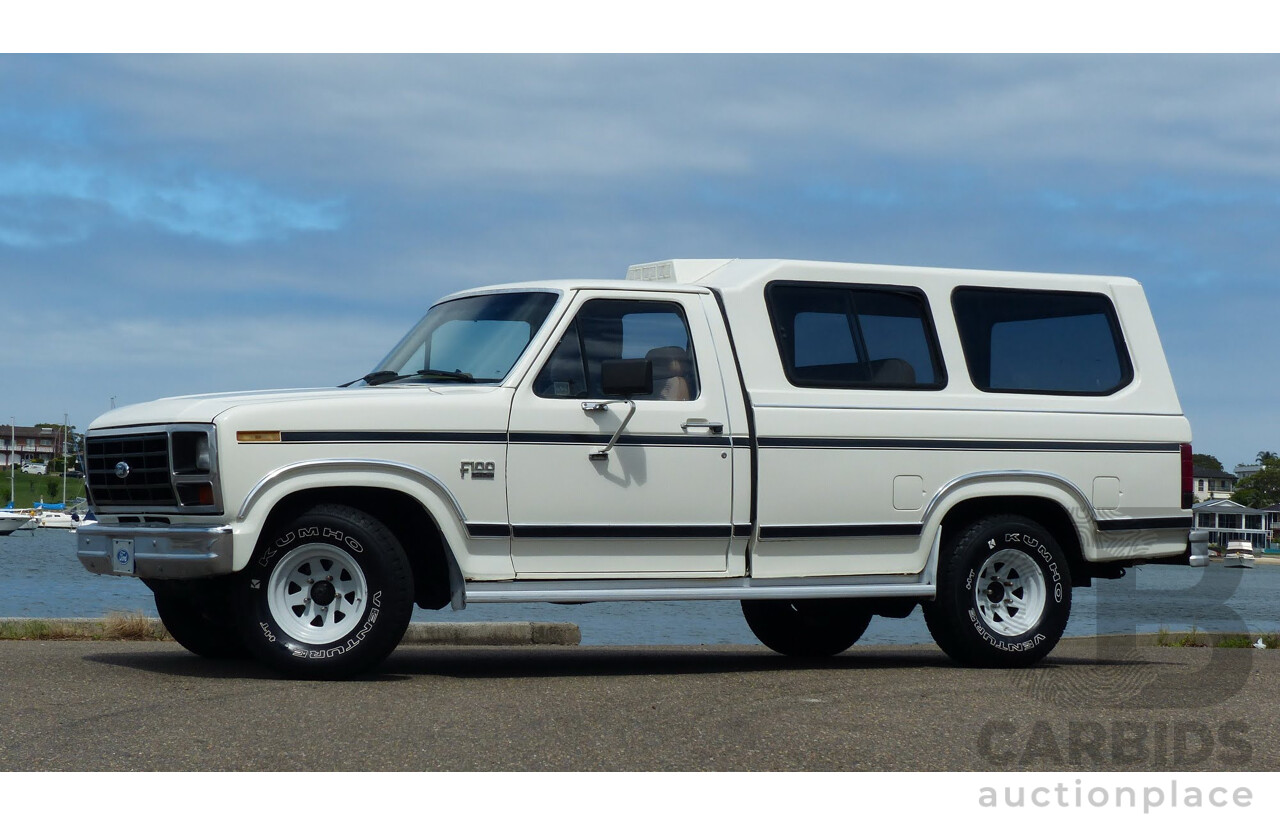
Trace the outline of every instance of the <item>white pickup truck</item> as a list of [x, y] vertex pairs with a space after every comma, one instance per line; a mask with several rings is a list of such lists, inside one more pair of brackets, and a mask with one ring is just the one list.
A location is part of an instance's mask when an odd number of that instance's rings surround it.
[[748, 625], [763, 643], [784, 655], [828, 656], [850, 648], [874, 616], [904, 617], [919, 605], [940, 648], [959, 663], [988, 666], [1028, 665], [1052, 650], [1067, 622], [1072, 590], [1141, 562], [1206, 563], [1206, 534], [1192, 531], [1190, 437], [1142, 288], [1133, 279], [768, 260], [678, 260], [633, 266], [624, 280], [534, 282], [471, 290], [442, 298], [371, 373], [347, 387], [179, 397], [113, 410], [93, 422], [85, 440], [86, 483], [99, 521], [77, 533], [78, 557], [92, 572], [140, 577], [154, 590], [158, 614], [179, 642], [202, 656], [253, 655], [289, 675], [338, 678], [375, 667], [399, 643], [413, 610], [489, 602], [720, 599], [740, 600]]

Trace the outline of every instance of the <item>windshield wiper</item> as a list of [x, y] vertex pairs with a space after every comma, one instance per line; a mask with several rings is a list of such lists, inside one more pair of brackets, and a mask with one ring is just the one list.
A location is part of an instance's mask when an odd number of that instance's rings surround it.
[[413, 377], [411, 376], [402, 376], [391, 370], [379, 370], [367, 374], [360, 378], [338, 385], [340, 387], [348, 387], [354, 384], [358, 381], [364, 381], [368, 386], [373, 386], [400, 378]]
[[349, 386], [359, 381], [363, 381], [369, 386], [376, 386], [394, 381], [419, 377], [443, 378], [468, 383], [475, 383], [476, 379], [468, 372], [425, 369], [409, 374], [400, 374], [392, 370], [381, 370], [372, 372], [360, 378], [338, 386], [343, 387]]
[[443, 378], [461, 381], [468, 383], [475, 383], [476, 379], [469, 373], [461, 372], [460, 370], [450, 371], [431, 369], [417, 370], [417, 375], [436, 378]]

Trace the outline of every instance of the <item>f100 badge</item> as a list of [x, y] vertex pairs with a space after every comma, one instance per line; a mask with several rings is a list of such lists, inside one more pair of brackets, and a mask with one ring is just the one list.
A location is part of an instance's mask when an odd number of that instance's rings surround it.
[[495, 479], [496, 463], [492, 461], [462, 461], [460, 465], [460, 475], [464, 480], [469, 474], [472, 479]]

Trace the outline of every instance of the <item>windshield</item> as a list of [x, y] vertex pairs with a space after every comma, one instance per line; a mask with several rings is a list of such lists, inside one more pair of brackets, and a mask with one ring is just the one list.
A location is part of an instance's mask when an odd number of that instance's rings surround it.
[[558, 296], [548, 292], [513, 292], [466, 297], [435, 305], [364, 381], [368, 384], [398, 383], [497, 383], [502, 381], [544, 322]]

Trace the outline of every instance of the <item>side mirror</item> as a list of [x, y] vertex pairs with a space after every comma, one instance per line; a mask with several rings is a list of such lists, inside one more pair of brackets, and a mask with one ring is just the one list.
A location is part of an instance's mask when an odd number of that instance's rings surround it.
[[607, 396], [620, 396], [626, 398], [637, 395], [650, 395], [653, 391], [653, 363], [646, 359], [609, 359], [601, 362], [601, 381], [603, 394]]
[[[592, 453], [588, 456], [593, 461], [607, 461], [611, 451], [636, 411], [636, 404], [632, 399], [632, 395], [651, 395], [653, 390], [653, 364], [645, 359], [610, 359], [601, 362], [601, 384], [603, 394], [607, 396], [622, 396], [630, 409], [607, 445], [601, 450]], [[590, 414], [605, 411], [613, 401], [591, 402], [582, 402], [583, 411]]]

